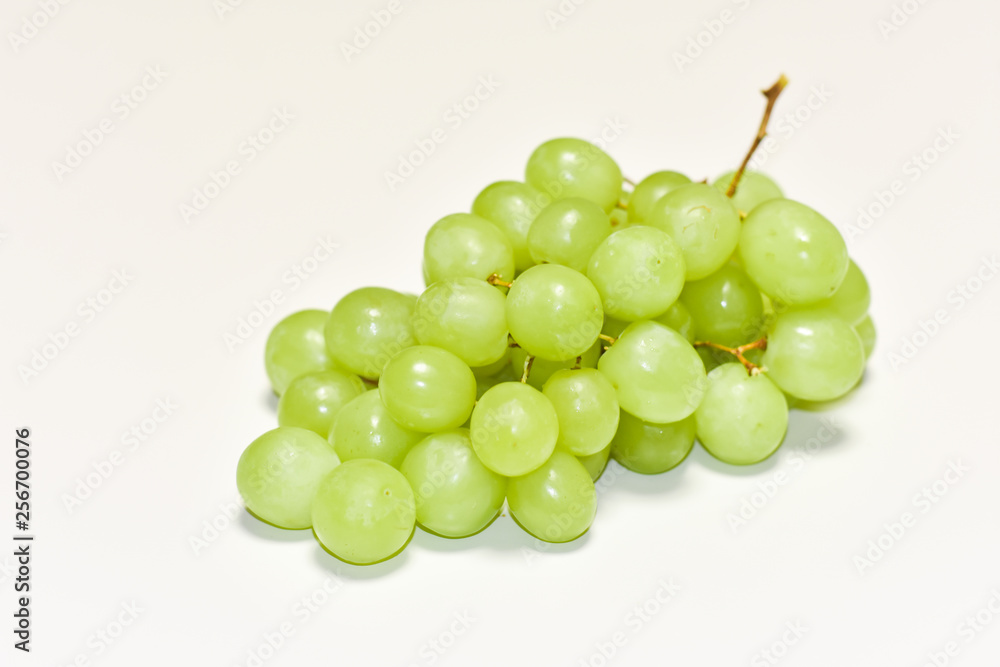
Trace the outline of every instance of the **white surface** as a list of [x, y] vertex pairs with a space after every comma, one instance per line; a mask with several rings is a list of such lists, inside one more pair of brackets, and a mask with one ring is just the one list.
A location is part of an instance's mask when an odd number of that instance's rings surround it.
[[[948, 664], [993, 665], [1000, 654], [1000, 614], [968, 643], [959, 626], [1000, 591], [1000, 502], [997, 397], [1000, 279], [990, 282], [961, 309], [948, 295], [1000, 249], [995, 199], [998, 148], [997, 3], [984, 1], [928, 2], [886, 39], [877, 24], [893, 12], [893, 2], [670, 2], [589, 0], [553, 31], [545, 18], [553, 2], [405, 2], [388, 27], [348, 64], [339, 45], [386, 3], [246, 2], [220, 20], [210, 2], [69, 2], [16, 53], [6, 37], [2, 53], [0, 273], [3, 303], [1, 540], [10, 540], [14, 428], [31, 426], [34, 470], [34, 651], [29, 657], [11, 649], [12, 580], [3, 571], [4, 664], [67, 665], [80, 656], [99, 665], [238, 665], [286, 620], [294, 631], [268, 665], [513, 665], [602, 664], [594, 644], [626, 638], [608, 664], [769, 665], [757, 652], [781, 641], [788, 621], [808, 628], [780, 661], [784, 665], [920, 665], [954, 639], [960, 652]], [[467, 208], [479, 190], [494, 180], [520, 178], [527, 155], [541, 140], [562, 135], [596, 136], [610, 119], [628, 126], [608, 149], [634, 180], [658, 168], [675, 168], [701, 179], [735, 167], [753, 135], [764, 100], [758, 93], [783, 70], [792, 79], [776, 114], [794, 113], [817, 87], [831, 94], [798, 129], [774, 129], [780, 146], [764, 166], [792, 197], [815, 206], [844, 230], [897, 178], [906, 190], [849, 248], [871, 280], [879, 342], [862, 389], [829, 411], [839, 435], [801, 468], [787, 457], [820, 433], [821, 414], [795, 412], [784, 450], [771, 461], [745, 470], [721, 467], [698, 449], [679, 470], [652, 479], [624, 473], [602, 493], [597, 521], [584, 540], [543, 552], [506, 517], [476, 538], [452, 544], [419, 532], [403, 557], [369, 569], [351, 569], [323, 553], [308, 534], [277, 534], [241, 514], [196, 556], [189, 541], [236, 499], [234, 464], [245, 445], [276, 422], [261, 359], [267, 331], [281, 316], [305, 307], [330, 308], [343, 293], [368, 283], [419, 290], [421, 237], [438, 217]], [[37, 377], [23, 383], [16, 369], [66, 323], [84, 321], [77, 308], [124, 268], [133, 280]], [[158, 398], [180, 407], [72, 514], [61, 499], [153, 411]], [[390, 193], [382, 174], [439, 125], [448, 138], [405, 184]], [[187, 226], [177, 208], [230, 159], [243, 166], [226, 190]], [[860, 575], [853, 558], [906, 510], [917, 520], [878, 563]], [[115, 130], [60, 183], [51, 164], [107, 116]], [[223, 337], [275, 288], [285, 299], [245, 343], [230, 353]], [[940, 308], [950, 318], [909, 363], [894, 370], [888, 356]], [[733, 19], [692, 64], [679, 71], [672, 56], [726, 8]], [[778, 473], [790, 478], [747, 525], [734, 533], [726, 517]], [[246, 161], [239, 143], [266, 125], [276, 107], [296, 117], [254, 161]], [[296, 289], [282, 276], [328, 234], [341, 247]], [[942, 127], [960, 137], [916, 182], [906, 168], [912, 154], [930, 147]], [[167, 76], [126, 119], [112, 106], [154, 65]], [[912, 497], [946, 472], [952, 460], [970, 469], [924, 514]], [[443, 115], [490, 75], [501, 85], [457, 128]], [[142, 610], [134, 622], [100, 654], [92, 637], [133, 600]], [[292, 607], [336, 574], [341, 589], [306, 619]], [[475, 620], [442, 655], [420, 651], [465, 612]], [[663, 578], [681, 590], [646, 621], [627, 616], [658, 593]], [[37, 9], [35, 0], [6, 1], [0, 23], [6, 34]]]

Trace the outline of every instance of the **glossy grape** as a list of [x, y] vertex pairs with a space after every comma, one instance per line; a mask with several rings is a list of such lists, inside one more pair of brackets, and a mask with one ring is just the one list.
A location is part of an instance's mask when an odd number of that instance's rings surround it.
[[383, 461], [395, 467], [399, 466], [412, 446], [421, 440], [425, 434], [406, 428], [395, 421], [383, 403], [379, 390], [366, 392], [346, 405], [338, 412], [328, 439], [342, 461], [371, 458]]
[[439, 347], [454, 354], [472, 367], [486, 366], [495, 363], [503, 358], [508, 348], [508, 332], [505, 313], [505, 298], [501, 291], [487, 282], [472, 278], [456, 278], [431, 284], [417, 300], [414, 311], [413, 328], [416, 338], [421, 344]]
[[536, 538], [547, 542], [562, 543], [578, 538], [587, 531], [594, 519], [597, 505], [596, 491], [590, 474], [574, 456], [562, 450], [556, 450], [545, 463], [534, 472], [508, 480], [507, 501], [512, 515], [519, 525]]
[[746, 272], [762, 291], [772, 298], [791, 306], [811, 304], [834, 295], [846, 275], [849, 265], [846, 245], [838, 230], [819, 213], [800, 203], [785, 199], [774, 199], [757, 206], [744, 221], [740, 242], [740, 255]]
[[873, 322], [870, 316], [866, 315], [861, 321], [854, 326], [855, 331], [857, 332], [862, 342], [864, 353], [866, 359], [870, 358], [876, 343], [876, 330]]
[[431, 432], [453, 429], [462, 425], [469, 417], [476, 399], [476, 379], [470, 368], [455, 355], [443, 349], [430, 346], [419, 345], [405, 349], [391, 359], [385, 368], [379, 384], [379, 392], [383, 402], [394, 420], [403, 426], [416, 431]]
[[840, 317], [852, 325], [857, 325], [865, 318], [870, 304], [870, 291], [868, 283], [863, 273], [853, 261], [849, 260], [848, 269], [842, 282], [833, 295], [804, 308], [817, 308], [825, 310]]
[[528, 234], [533, 222], [540, 211], [551, 203], [552, 198], [528, 184], [514, 181], [501, 181], [492, 184], [483, 190], [474, 201], [471, 212], [490, 221], [503, 231], [512, 247], [516, 270], [520, 272], [525, 270], [534, 264], [528, 249]]
[[612, 446], [610, 442], [604, 449], [594, 454], [586, 456], [578, 456], [577, 458], [590, 475], [592, 480], [596, 482], [603, 474], [606, 469], [610, 457]]
[[409, 452], [400, 469], [414, 491], [416, 502], [416, 518], [419, 525], [426, 530], [445, 537], [455, 538], [473, 535], [487, 526], [499, 514], [505, 499], [507, 480], [484, 466], [479, 460], [472, 447], [468, 429], [458, 429], [430, 435], [419, 443]]
[[617, 205], [621, 196], [622, 174], [616, 163], [601, 149], [584, 140], [571, 138], [561, 138], [548, 141], [539, 146], [530, 157], [526, 169], [526, 181], [537, 189], [549, 195], [554, 199], [563, 199], [573, 197], [582, 197], [595, 203], [608, 212]]
[[559, 430], [557, 414], [550, 400], [531, 386], [517, 382], [505, 382], [495, 386], [484, 394], [474, 408], [471, 420], [471, 438], [476, 454], [486, 467], [499, 474], [510, 477], [526, 474], [542, 465], [552, 453], [556, 445]]
[[514, 278], [515, 266], [513, 247], [504, 232], [487, 220], [474, 214], [460, 213], [446, 216], [433, 225], [426, 236], [424, 248], [424, 276], [426, 284], [430, 285], [438, 281], [463, 277], [474, 278], [485, 281], [494, 273], [507, 282]]
[[704, 279], [687, 283], [680, 297], [691, 315], [697, 339], [734, 347], [755, 340], [761, 332], [764, 324], [763, 304], [759, 290], [744, 272], [732, 264], [727, 264]]
[[303, 529], [311, 526], [311, 504], [321, 482], [340, 462], [336, 454], [324, 439], [312, 431], [293, 427], [280, 427], [265, 433], [252, 442], [241, 455], [237, 468], [237, 486], [247, 508], [260, 518], [279, 527], [289, 529]]
[[529, 354], [552, 360], [570, 359], [581, 355], [594, 344], [603, 324], [603, 312], [600, 295], [591, 282], [580, 273], [563, 266], [548, 264], [532, 267], [518, 277], [509, 291], [506, 301], [506, 316], [511, 336]]
[[693, 415], [673, 423], [657, 423], [647, 422], [622, 411], [618, 429], [611, 446], [611, 456], [627, 469], [642, 474], [660, 474], [677, 466], [687, 457], [693, 447], [695, 436], [695, 420]]
[[857, 382], [863, 373], [865, 358], [863, 343], [857, 332], [844, 320], [830, 313], [812, 310], [792, 311], [779, 315], [768, 337], [768, 346], [763, 358], [763, 363], [771, 380], [783, 391], [798, 398], [813, 401], [831, 400], [848, 392]]
[[678, 187], [668, 193], [656, 202], [645, 223], [668, 233], [682, 250], [685, 263], [687, 280], [700, 280], [721, 268], [733, 253], [740, 239], [740, 219], [737, 211], [727, 197], [716, 189], [706, 184], [695, 183]]
[[679, 421], [693, 413], [700, 401], [705, 390], [706, 376], [702, 360], [688, 341], [675, 331], [659, 323], [648, 321], [639, 321], [630, 325], [599, 361], [598, 368], [609, 379], [616, 390], [621, 408], [639, 418], [656, 423], [667, 423]]
[[324, 333], [324, 329], [330, 316], [330, 312], [319, 310], [304, 310], [292, 314], [283, 319], [272, 329], [267, 340], [265, 351], [265, 368], [274, 392], [280, 396], [284, 392], [291, 381], [300, 375], [334, 368], [334, 362], [327, 350]]
[[[737, 210], [747, 214], [753, 210], [756, 206], [766, 201], [782, 198], [784, 194], [774, 181], [762, 173], [747, 170], [743, 173], [732, 198], [732, 203]], [[731, 171], [719, 176], [712, 185], [723, 193], [727, 192], [735, 173]]]
[[368, 565], [388, 559], [404, 548], [414, 531], [416, 514], [414, 494], [404, 476], [396, 469], [383, 462], [375, 460], [356, 460], [343, 462], [323, 480], [316, 495], [312, 510], [312, 523], [317, 538], [328, 551], [345, 562], [358, 565]]
[[698, 440], [716, 458], [734, 465], [749, 465], [766, 459], [779, 447], [786, 433], [788, 422], [788, 408], [784, 395], [765, 374], [750, 375], [741, 363], [726, 363], [716, 368], [708, 374], [708, 389], [695, 414]]
[[559, 434], [557, 444], [576, 456], [586, 456], [599, 452], [609, 444], [617, 429], [620, 411], [615, 390], [609, 381], [596, 369], [559, 370], [552, 375], [543, 387], [543, 393], [551, 402], [557, 414], [559, 425]]
[[312, 431], [326, 439], [337, 414], [343, 406], [366, 391], [365, 385], [358, 376], [330, 370], [302, 375], [293, 380], [279, 400], [277, 412], [279, 426], [301, 427]]
[[609, 217], [600, 207], [588, 200], [576, 197], [556, 201], [541, 211], [531, 227], [528, 237], [528, 245], [532, 260], [537, 264], [548, 263], [563, 265], [580, 272], [585, 271], [592, 252], [611, 234], [612, 226]]
[[629, 321], [654, 317], [663, 313], [676, 301], [684, 285], [686, 269], [682, 251], [670, 236], [662, 230], [642, 225], [633, 225], [616, 232], [603, 241], [592, 254], [587, 269], [587, 274], [601, 296], [604, 311], [612, 317]]
[[412, 328], [412, 322], [416, 297], [384, 288], [368, 287], [356, 290], [343, 297], [335, 306], [327, 321], [324, 331], [327, 349], [330, 355], [340, 366], [364, 378], [378, 379], [385, 364], [399, 351], [416, 343]]
[[678, 187], [692, 183], [689, 177], [674, 171], [661, 171], [650, 175], [637, 184], [628, 201], [628, 221], [633, 224], [644, 224], [648, 218], [655, 204], [665, 195]]

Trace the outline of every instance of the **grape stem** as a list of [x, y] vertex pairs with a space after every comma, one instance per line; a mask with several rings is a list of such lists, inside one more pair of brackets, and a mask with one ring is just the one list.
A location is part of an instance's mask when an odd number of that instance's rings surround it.
[[512, 283], [502, 280], [499, 274], [494, 273], [489, 276], [486, 281], [490, 284], [496, 286], [500, 286], [508, 288], [512, 287]]
[[522, 376], [520, 381], [523, 385], [527, 383], [529, 374], [535, 358], [533, 355], [528, 354], [525, 359]]
[[609, 345], [603, 346], [603, 350], [606, 351], [615, 343], [617, 339], [613, 337], [603, 334], [599, 334], [597, 339], [604, 341]]
[[623, 182], [633, 187], [633, 188], [637, 185], [634, 181], [627, 177], [623, 177]]
[[763, 351], [767, 349], [767, 339], [766, 336], [755, 341], [733, 348], [709, 341], [700, 341], [693, 344], [694, 347], [706, 347], [726, 352], [735, 356], [738, 361], [747, 369], [749, 375], [754, 376], [761, 373], [763, 369], [746, 358], [745, 353], [751, 350], [759, 349]]
[[508, 348], [520, 348], [520, 346], [513, 338], [509, 333], [508, 335]]
[[739, 182], [757, 148], [767, 135], [767, 126], [774, 106], [778, 97], [789, 81], [783, 73], [776, 82], [768, 89], [761, 92], [767, 99], [767, 103], [759, 129], [751, 147], [729, 185], [726, 194], [730, 199], [734, 196]]

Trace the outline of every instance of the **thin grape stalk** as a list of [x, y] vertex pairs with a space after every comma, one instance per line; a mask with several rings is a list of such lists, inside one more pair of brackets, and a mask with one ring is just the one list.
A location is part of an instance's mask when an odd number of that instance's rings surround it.
[[702, 347], [706, 347], [718, 350], [732, 354], [747, 370], [748, 374], [754, 376], [766, 371], [766, 369], [754, 363], [745, 357], [745, 353], [754, 350], [758, 350], [765, 351], [767, 347], [767, 338], [766, 336], [752, 342], [733, 348], [709, 341], [698, 341], [692, 344], [695, 348]]

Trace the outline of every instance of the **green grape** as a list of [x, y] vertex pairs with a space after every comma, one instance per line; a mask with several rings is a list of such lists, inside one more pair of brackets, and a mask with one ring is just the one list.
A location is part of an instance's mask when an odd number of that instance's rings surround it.
[[421, 527], [440, 536], [452, 538], [466, 537], [479, 532], [494, 520], [503, 506], [507, 485], [506, 479], [485, 467], [478, 459], [472, 447], [468, 429], [458, 429], [430, 435], [419, 443], [409, 452], [400, 469], [414, 491], [416, 502], [416, 520]]
[[773, 329], [768, 337], [768, 345], [762, 361], [771, 380], [783, 391], [798, 398], [813, 401], [831, 400], [845, 394], [857, 383], [863, 372], [865, 360], [863, 343], [855, 330], [843, 320], [832, 313], [820, 310], [788, 311], [778, 316]]
[[619, 203], [622, 192], [622, 174], [616, 163], [601, 149], [584, 140], [571, 138], [561, 138], [548, 141], [539, 146], [530, 157], [526, 169], [526, 181], [539, 190], [548, 194], [554, 199], [582, 197], [595, 203], [608, 213]]
[[721, 461], [735, 465], [749, 465], [765, 460], [779, 447], [784, 438], [788, 424], [788, 408], [784, 395], [765, 374], [750, 375], [741, 363], [726, 363], [714, 369], [708, 376], [708, 387], [704, 397], [695, 414], [697, 425], [697, 438], [710, 453]]
[[324, 333], [328, 352], [339, 365], [353, 373], [367, 379], [378, 379], [385, 364], [399, 351], [417, 343], [411, 325], [417, 297], [383, 288], [369, 287], [353, 291], [342, 298], [335, 306], [326, 323]]
[[510, 332], [515, 341], [531, 355], [554, 360], [570, 359], [579, 356], [594, 344], [604, 322], [600, 295], [591, 282], [580, 273], [564, 266], [546, 264], [530, 268], [515, 280], [506, 298], [506, 316]]
[[[757, 205], [769, 200], [783, 198], [783, 193], [775, 182], [761, 172], [745, 171], [742, 175], [732, 199], [732, 203], [737, 210], [746, 214], [753, 210]], [[727, 192], [735, 173], [733, 170], [720, 176], [714, 181], [713, 186], [723, 193]]]
[[661, 171], [650, 175], [637, 184], [628, 202], [628, 221], [633, 224], [644, 224], [648, 218], [655, 204], [665, 195], [678, 187], [691, 183], [690, 178], [680, 173], [672, 171]]
[[610, 442], [606, 447], [597, 453], [586, 456], [578, 456], [577, 458], [587, 471], [591, 478], [595, 483], [603, 474], [606, 469], [611, 452], [612, 446]]
[[[578, 368], [596, 368], [601, 352], [601, 341], [597, 340], [586, 352], [576, 358], [555, 361], [534, 356], [528, 376], [528, 384], [540, 390], [553, 374], [561, 370], [570, 370]], [[515, 379], [519, 380], [522, 376], [527, 354], [522, 348], [513, 348], [511, 352], [511, 366]]]
[[609, 444], [618, 426], [619, 408], [615, 390], [609, 381], [596, 369], [559, 370], [552, 375], [543, 387], [543, 393], [551, 402], [557, 414], [559, 425], [558, 444], [575, 456], [586, 456], [599, 452]]
[[628, 225], [629, 223], [627, 210], [620, 207], [615, 207], [608, 215], [610, 224], [614, 230], [614, 228], [620, 228]]
[[355, 460], [345, 462], [333, 470], [322, 482], [313, 503], [312, 521], [317, 540], [333, 555], [349, 564], [368, 565], [383, 561], [399, 553], [405, 546], [414, 532], [415, 524], [415, 497], [405, 477], [397, 470], [384, 462], [375, 460]]
[[294, 379], [279, 400], [277, 412], [279, 425], [304, 428], [312, 431], [327, 439], [336, 415], [343, 406], [366, 391], [365, 385], [358, 376], [330, 370], [306, 374]]
[[515, 269], [513, 249], [507, 237], [496, 225], [475, 214], [460, 213], [446, 216], [433, 225], [426, 236], [424, 248], [424, 278], [427, 285], [443, 280], [462, 277], [468, 277], [484, 280], [495, 274], [505, 281], [513, 280]]
[[611, 446], [611, 456], [627, 469], [642, 474], [660, 474], [677, 466], [687, 457], [693, 447], [695, 436], [695, 420], [693, 415], [674, 423], [658, 423], [646, 422], [622, 410], [618, 429]]
[[875, 346], [876, 340], [876, 330], [870, 316], [866, 315], [861, 321], [854, 325], [855, 330], [861, 339], [864, 351], [864, 355], [866, 360], [870, 358]]
[[652, 319], [671, 328], [681, 334], [687, 340], [691, 343], [695, 343], [695, 325], [694, 320], [690, 311], [679, 299], [664, 313]]
[[853, 260], [849, 260], [848, 268], [843, 281], [832, 296], [805, 307], [808, 308], [820, 308], [839, 316], [850, 324], [856, 325], [863, 320], [867, 313], [870, 303], [870, 291], [868, 283], [864, 275]]
[[686, 284], [680, 298], [691, 314], [697, 339], [732, 347], [747, 343], [759, 337], [764, 321], [763, 303], [758, 289], [745, 273], [735, 266], [728, 264], [706, 278]]
[[744, 221], [740, 242], [740, 255], [747, 274], [766, 295], [791, 306], [811, 304], [834, 295], [844, 279], [848, 268], [848, 257], [845, 243], [836, 227], [817, 212], [800, 203], [785, 199], [776, 199], [764, 203], [754, 209]]
[[396, 467], [400, 465], [411, 447], [421, 440], [425, 434], [403, 427], [391, 417], [380, 396], [380, 391], [367, 391], [348, 403], [338, 412], [329, 435], [329, 439], [341, 461], [357, 459], [377, 459]]
[[615, 318], [632, 321], [649, 318], [662, 314], [676, 301], [685, 283], [685, 262], [682, 250], [667, 233], [659, 229], [641, 225], [632, 225], [616, 232], [605, 239], [596, 249], [590, 258], [586, 273], [600, 294], [605, 312]]
[[505, 298], [501, 291], [484, 281], [472, 278], [455, 278], [434, 283], [428, 287], [418, 299], [414, 310], [413, 327], [416, 338], [421, 344], [439, 347], [453, 353], [469, 365], [475, 367], [493, 364], [502, 359], [508, 348], [508, 333], [505, 316]]
[[697, 352], [683, 336], [662, 324], [650, 321], [639, 321], [630, 325], [600, 359], [598, 368], [611, 382], [617, 391], [619, 403], [622, 409], [643, 420], [661, 424], [679, 421], [692, 414], [700, 402], [705, 390], [706, 378], [704, 366]]
[[303, 374], [334, 368], [334, 363], [327, 350], [324, 334], [324, 328], [330, 316], [330, 312], [319, 310], [304, 310], [292, 314], [283, 319], [272, 329], [267, 340], [265, 351], [265, 368], [274, 392], [281, 396], [293, 379]]
[[504, 354], [496, 361], [491, 364], [483, 366], [472, 367], [472, 370], [477, 379], [486, 379], [493, 378], [499, 375], [510, 367], [511, 359], [511, 348], [505, 347]]
[[561, 543], [573, 540], [585, 533], [590, 526], [596, 514], [597, 503], [596, 490], [590, 474], [580, 461], [566, 451], [556, 450], [543, 465], [531, 473], [511, 479], [508, 483], [507, 500], [511, 515], [522, 528], [535, 537], [546, 542]]
[[265, 433], [252, 442], [241, 455], [237, 468], [237, 486], [247, 508], [258, 517], [280, 528], [293, 529], [305, 529], [312, 525], [310, 509], [315, 495], [324, 477], [340, 464], [340, 460], [325, 440], [314, 432], [294, 427], [280, 427]]
[[419, 345], [404, 350], [391, 359], [385, 368], [379, 384], [379, 392], [383, 402], [394, 420], [405, 427], [416, 431], [433, 432], [457, 428], [469, 418], [476, 399], [476, 379], [470, 368], [457, 356], [445, 350], [431, 346]]
[[553, 452], [558, 438], [558, 418], [552, 403], [539, 391], [528, 385], [517, 382], [505, 382], [495, 386], [485, 393], [473, 409], [471, 421], [471, 438], [476, 454], [486, 467], [495, 472], [509, 477], [527, 474], [542, 465]]
[[657, 200], [645, 223], [668, 233], [682, 250], [686, 269], [686, 280], [697, 280], [706, 277], [723, 266], [735, 250], [740, 239], [740, 216], [727, 197], [711, 186], [699, 182], [678, 187]]
[[472, 207], [472, 213], [490, 221], [503, 231], [512, 246], [516, 270], [522, 272], [534, 264], [528, 249], [528, 238], [529, 230], [538, 213], [552, 201], [551, 197], [525, 183], [510, 181], [500, 181], [490, 185], [477, 196]]
[[534, 262], [539, 264], [548, 263], [563, 265], [580, 272], [585, 271], [591, 254], [612, 231], [611, 221], [606, 213], [597, 205], [586, 199], [575, 197], [554, 202], [540, 212], [531, 227], [528, 236], [528, 248]]

